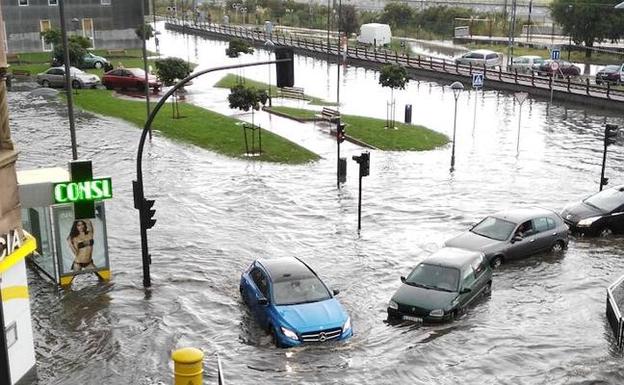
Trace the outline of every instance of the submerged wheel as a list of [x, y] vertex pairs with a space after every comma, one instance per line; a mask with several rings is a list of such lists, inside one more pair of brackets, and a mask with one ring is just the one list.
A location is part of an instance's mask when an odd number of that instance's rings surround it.
[[47, 80], [43, 80], [42, 83], [42, 87], [49, 88], [50, 86], [50, 82]]
[[272, 325], [269, 325], [269, 333], [271, 337], [271, 342], [275, 347], [280, 348], [281, 346], [281, 345], [277, 336], [277, 332], [276, 331]]
[[613, 232], [611, 228], [607, 226], [602, 229], [599, 234], [601, 237], [605, 237], [609, 236], [613, 234]]
[[560, 253], [564, 251], [565, 246], [563, 241], [558, 240], [552, 245], [551, 250], [552, 253]]
[[495, 269], [499, 268], [503, 263], [503, 256], [499, 256], [501, 255], [494, 257], [491, 262], [491, 267]]
[[483, 292], [483, 295], [486, 297], [491, 295], [492, 291], [492, 283], [490, 280], [486, 286]]

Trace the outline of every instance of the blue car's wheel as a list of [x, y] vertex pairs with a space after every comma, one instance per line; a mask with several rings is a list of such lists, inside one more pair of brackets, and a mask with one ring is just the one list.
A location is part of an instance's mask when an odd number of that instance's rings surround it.
[[271, 341], [273, 345], [279, 348], [281, 347], [281, 345], [278, 337], [277, 336], [277, 332], [275, 328], [271, 325], [269, 325], [269, 333], [271, 337]]

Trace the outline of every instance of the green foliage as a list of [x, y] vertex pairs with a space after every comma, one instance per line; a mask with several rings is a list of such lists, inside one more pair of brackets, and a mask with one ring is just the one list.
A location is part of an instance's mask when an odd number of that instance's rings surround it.
[[51, 44], [55, 46], [60, 45], [62, 40], [61, 33], [59, 30], [55, 29], [50, 29], [48, 30], [40, 33], [41, 37], [43, 37], [45, 43], [47, 44]]
[[380, 18], [382, 22], [390, 25], [393, 29], [399, 27], [405, 26], [409, 24], [412, 20], [413, 16], [413, 11], [411, 7], [407, 4], [402, 2], [394, 2], [387, 3]]
[[259, 90], [253, 87], [246, 87], [243, 85], [238, 85], [231, 88], [231, 92], [228, 97], [229, 107], [235, 109], [239, 109], [243, 111], [249, 111], [250, 109], [259, 110], [261, 105], [265, 105], [268, 99], [268, 96], [265, 90]]
[[[87, 53], [87, 49], [92, 45], [89, 39], [82, 36], [73, 35], [68, 38], [68, 46], [70, 65], [77, 67], [82, 67], [84, 57]], [[62, 42], [60, 42], [54, 46], [53, 53], [53, 60], [56, 64], [60, 64], [64, 63], [64, 55]]]
[[135, 33], [138, 38], [142, 40], [143, 40], [143, 31], [145, 31], [145, 40], [147, 40], [151, 39], [154, 35], [154, 31], [152, 25], [150, 24], [144, 23], [146, 24], [140, 25], [135, 29]]
[[429, 7], [420, 12], [415, 13], [412, 22], [421, 28], [440, 35], [452, 35], [453, 33], [454, 22], [455, 18], [469, 18], [475, 15], [474, 11], [470, 9], [457, 7], [436, 6], [434, 7]]
[[342, 24], [340, 29], [348, 35], [359, 32], [360, 25], [357, 12], [354, 5], [342, 5], [341, 20]]
[[252, 54], [255, 50], [246, 41], [239, 39], [234, 39], [229, 42], [229, 46], [226, 50], [226, 55], [231, 58], [236, 58], [240, 56], [240, 54]]
[[379, 80], [379, 84], [383, 87], [388, 87], [394, 89], [404, 89], [409, 79], [406, 69], [403, 66], [395, 64], [390, 64], [388, 65], [384, 65], [381, 70]]
[[179, 80], [186, 78], [190, 74], [192, 70], [189, 64], [184, 59], [173, 57], [161, 59], [155, 61], [156, 70], [158, 77], [165, 86], [172, 86]]
[[[593, 47], [595, 42], [600, 42], [606, 39], [616, 40], [622, 37], [624, 30], [624, 13], [613, 9], [613, 5], [605, 4], [605, 2], [600, 0], [553, 0], [550, 6], [553, 19], [558, 23], [562, 25], [565, 33], [571, 35], [573, 41], [577, 44], [583, 43], [587, 47]], [[591, 50], [586, 50], [586, 57], [591, 57]]]

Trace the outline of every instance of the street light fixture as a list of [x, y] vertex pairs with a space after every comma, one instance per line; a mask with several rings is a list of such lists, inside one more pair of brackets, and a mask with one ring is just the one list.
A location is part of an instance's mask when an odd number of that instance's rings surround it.
[[452, 152], [450, 172], [454, 172], [455, 156], [456, 129], [457, 107], [457, 102], [461, 92], [465, 89], [461, 82], [456, 81], [450, 85], [453, 92], [455, 102], [454, 119], [453, 135], [452, 146]]

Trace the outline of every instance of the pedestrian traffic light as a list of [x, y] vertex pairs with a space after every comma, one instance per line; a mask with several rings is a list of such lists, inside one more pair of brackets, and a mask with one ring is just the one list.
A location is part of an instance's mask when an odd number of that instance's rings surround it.
[[615, 143], [617, 138], [619, 129], [617, 125], [609, 124], [607, 124], [605, 130], [605, 139], [604, 137], [605, 146], [608, 146]]
[[603, 177], [602, 176], [601, 187], [604, 186], [608, 185], [609, 178]]
[[287, 87], [292, 87], [294, 84], [294, 50], [287, 48], [277, 48], [275, 51], [277, 61], [278, 60], [290, 59], [287, 61], [280, 62], [276, 64], [277, 77], [277, 81], [276, 83], [278, 88]]
[[364, 152], [359, 156], [352, 156], [352, 159], [358, 163], [360, 167], [360, 177], [369, 176], [370, 162], [370, 153], [368, 152]]
[[341, 123], [340, 120], [337, 124], [337, 131], [336, 135], [338, 143], [341, 143], [345, 141], [346, 135], [346, 125], [343, 123]]
[[143, 199], [141, 210], [141, 215], [142, 223], [145, 227], [145, 229], [149, 229], [153, 227], [157, 221], [154, 217], [156, 210], [151, 208], [155, 205], [155, 200]]

